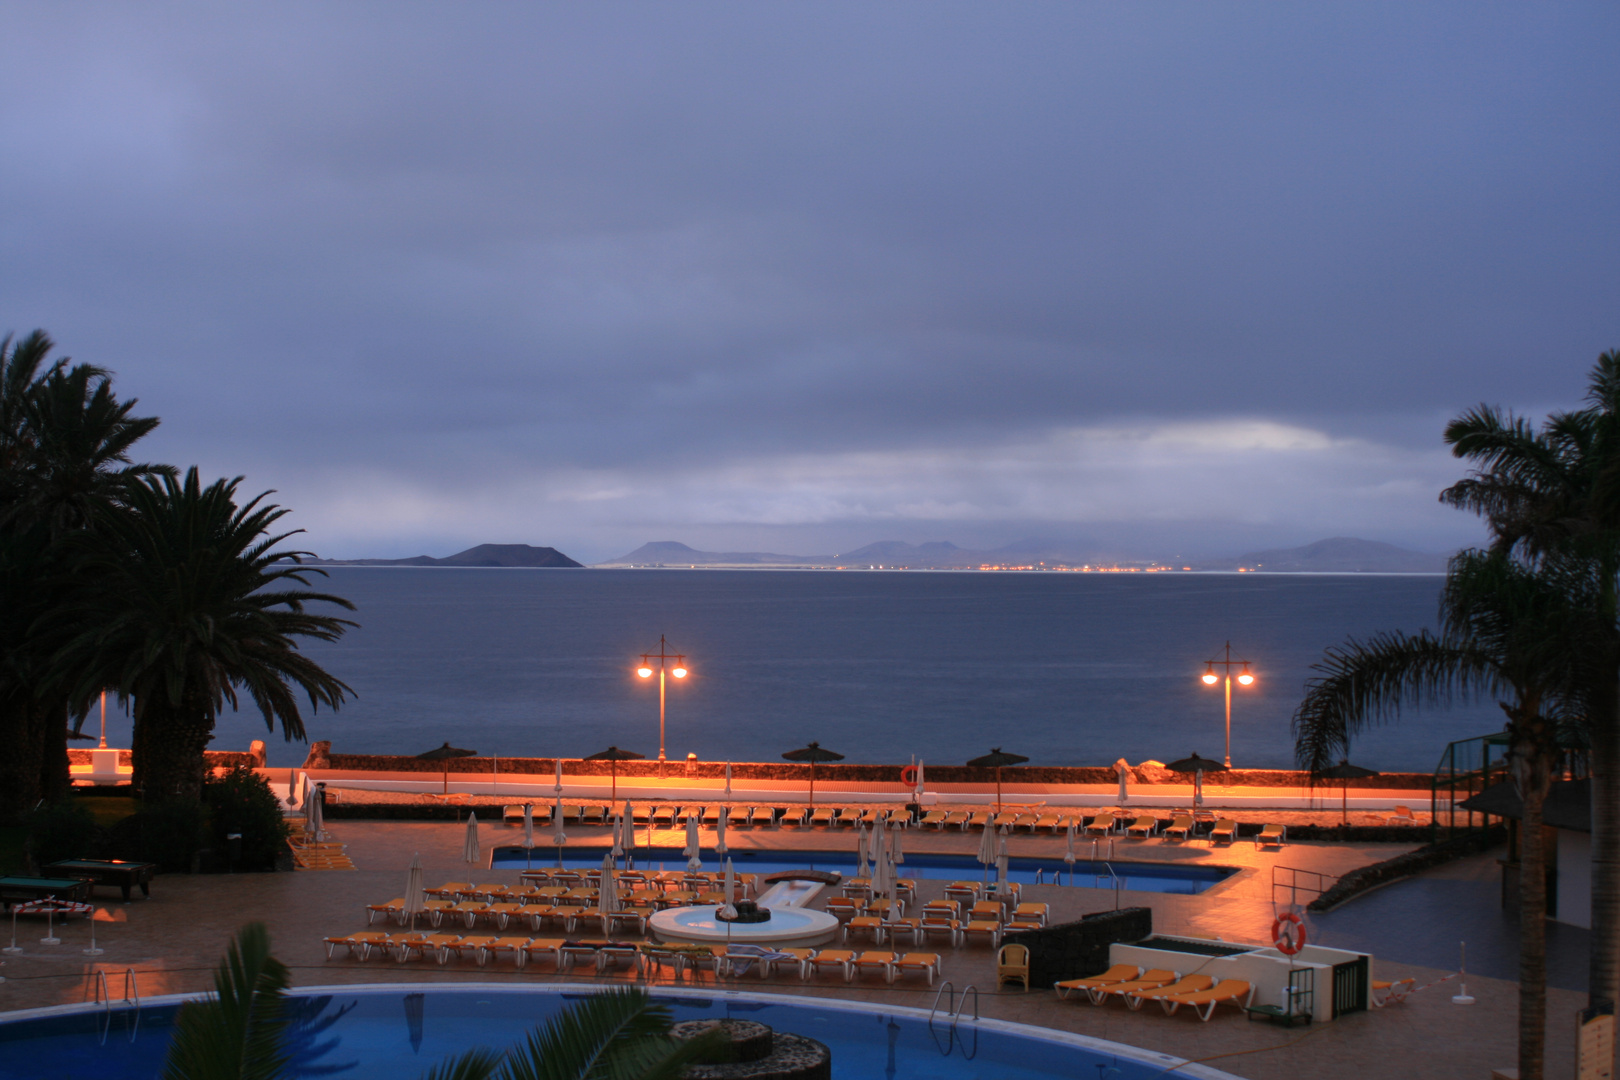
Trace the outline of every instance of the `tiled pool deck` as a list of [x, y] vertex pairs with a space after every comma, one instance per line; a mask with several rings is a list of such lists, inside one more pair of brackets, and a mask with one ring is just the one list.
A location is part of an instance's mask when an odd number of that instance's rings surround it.
[[[1247, 1021], [1228, 1009], [1206, 1025], [1187, 1015], [1058, 1001], [1051, 993], [984, 993], [982, 1014], [1159, 1049], [1259, 1080], [1480, 1077], [1514, 1064], [1516, 1012], [1512, 925], [1496, 907], [1498, 867], [1486, 856], [1463, 861], [1374, 893], [1313, 921], [1317, 941], [1373, 952], [1376, 978], [1413, 975], [1423, 984], [1451, 973], [1458, 940], [1470, 941], [1472, 1007], [1451, 1004], [1456, 979], [1420, 992], [1401, 1005], [1292, 1031]], [[276, 951], [301, 985], [397, 981], [555, 981], [548, 963], [535, 976], [500, 965], [327, 961], [321, 937], [364, 927], [364, 904], [400, 896], [411, 855], [420, 851], [430, 886], [444, 880], [517, 881], [516, 870], [470, 870], [461, 859], [464, 825], [343, 821], [331, 825], [359, 868], [353, 872], [159, 877], [150, 900], [121, 903], [106, 889], [97, 898], [124, 922], [99, 924], [97, 937], [107, 952], [92, 964], [82, 953], [89, 929], [80, 921], [64, 929], [62, 946], [42, 946], [43, 924], [19, 920], [17, 937], [25, 952], [4, 958], [0, 1010], [87, 1000], [97, 968], [107, 971], [115, 987], [126, 967], [137, 968], [142, 994], [205, 990], [226, 943], [242, 922], [267, 922]], [[1155, 840], [1118, 843], [1117, 858], [1236, 865], [1242, 871], [1202, 896], [1123, 893], [1121, 903], [1152, 907], [1159, 932], [1264, 943], [1270, 928], [1272, 867], [1285, 866], [1335, 875], [1408, 849], [1402, 845], [1293, 843], [1279, 851], [1257, 851], [1249, 842], [1221, 848]], [[1548, 1076], [1567, 1076], [1572, 1072], [1573, 1017], [1583, 1003], [1584, 934], [1558, 926], [1553, 933]], [[927, 1008], [933, 993], [920, 983], [891, 988], [874, 979], [849, 987], [825, 978], [805, 985], [795, 977], [763, 981], [752, 975], [735, 981], [740, 988], [797, 994], [838, 996]], [[729, 830], [731, 847], [853, 848], [853, 834], [842, 831]], [[1113, 906], [1112, 891], [1026, 885], [1025, 896], [1052, 904], [1053, 922]], [[994, 984], [993, 950], [981, 944], [943, 950], [945, 978], [986, 989]], [[906, 851], [973, 852], [976, 835], [909, 830]], [[1061, 859], [1063, 838], [1019, 835], [1008, 844], [1012, 853]], [[513, 842], [516, 829], [486, 825], [481, 830], [484, 849]], [[607, 829], [569, 827], [573, 845], [605, 845]], [[945, 882], [922, 881], [918, 901], [939, 895]], [[655, 833], [659, 845], [684, 843], [684, 833]], [[595, 982], [595, 975], [568, 975], [569, 981]], [[705, 971], [696, 982], [711, 986], [714, 977]]]

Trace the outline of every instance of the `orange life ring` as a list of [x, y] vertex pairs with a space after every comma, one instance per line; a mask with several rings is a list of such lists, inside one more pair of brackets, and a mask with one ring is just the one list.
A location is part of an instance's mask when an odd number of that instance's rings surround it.
[[918, 771], [916, 766], [908, 765], [902, 769], [901, 778], [903, 783], [909, 786], [915, 786], [918, 776]]
[[1272, 934], [1274, 945], [1280, 952], [1290, 956], [1297, 954], [1306, 944], [1307, 936], [1306, 927], [1298, 914], [1293, 911], [1284, 911], [1274, 919]]

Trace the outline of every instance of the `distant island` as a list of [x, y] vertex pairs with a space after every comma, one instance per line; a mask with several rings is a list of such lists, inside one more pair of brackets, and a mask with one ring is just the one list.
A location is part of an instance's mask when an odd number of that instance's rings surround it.
[[584, 568], [582, 564], [551, 547], [537, 547], [524, 544], [482, 544], [444, 558], [436, 558], [425, 555], [402, 559], [365, 559], [347, 560], [315, 559], [310, 562], [323, 565], [371, 566], [463, 567], [538, 568]]
[[1234, 557], [1183, 562], [1125, 561], [1063, 550], [1059, 545], [1025, 540], [993, 550], [969, 550], [944, 541], [915, 544], [899, 541], [882, 541], [836, 555], [798, 555], [763, 552], [707, 552], [673, 541], [648, 542], [630, 553], [595, 565], [608, 568], [857, 569], [1113, 570], [1290, 573], [1444, 573], [1449, 556], [1413, 551], [1382, 542], [1340, 537], [1323, 540], [1302, 547], [1251, 552]]

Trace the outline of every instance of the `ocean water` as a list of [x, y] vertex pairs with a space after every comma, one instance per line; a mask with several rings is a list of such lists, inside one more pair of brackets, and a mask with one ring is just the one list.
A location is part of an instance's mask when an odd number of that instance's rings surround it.
[[[1313, 662], [1348, 635], [1433, 626], [1441, 578], [1427, 576], [585, 570], [333, 568], [325, 587], [356, 602], [360, 627], [335, 644], [310, 645], [309, 652], [358, 692], [340, 711], [307, 716], [310, 739], [330, 739], [336, 752], [415, 754], [448, 742], [486, 755], [578, 757], [615, 745], [653, 757], [658, 751], [657, 686], [633, 674], [642, 651], [656, 650], [660, 634], [687, 657], [692, 676], [669, 686], [666, 748], [671, 759], [770, 760], [813, 739], [854, 761], [962, 763], [997, 746], [1055, 766], [1223, 754], [1223, 693], [1198, 679], [1229, 638], [1235, 655], [1253, 661], [1257, 684], [1233, 689], [1232, 758], [1239, 767], [1291, 767], [1290, 720]], [[1379, 770], [1431, 770], [1447, 742], [1500, 729], [1500, 711], [1488, 702], [1456, 710], [1416, 712], [1357, 740], [1351, 760]], [[240, 748], [266, 737], [272, 765], [298, 765], [306, 748], [267, 734], [256, 713], [222, 716], [214, 747]]]

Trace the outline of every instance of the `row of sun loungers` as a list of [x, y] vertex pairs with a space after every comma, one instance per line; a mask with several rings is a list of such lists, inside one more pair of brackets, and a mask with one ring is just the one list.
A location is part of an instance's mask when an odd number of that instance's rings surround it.
[[1230, 1004], [1246, 1009], [1252, 1002], [1254, 987], [1246, 981], [1231, 979], [1219, 980], [1200, 973], [1183, 975], [1168, 969], [1152, 969], [1145, 971], [1135, 965], [1118, 964], [1097, 977], [1059, 982], [1054, 985], [1060, 998], [1083, 995], [1095, 1005], [1103, 1005], [1112, 997], [1124, 1001], [1129, 1008], [1138, 1010], [1149, 1001], [1157, 1001], [1167, 1014], [1173, 1014], [1183, 1005], [1189, 1006], [1207, 1023], [1218, 1004]]

